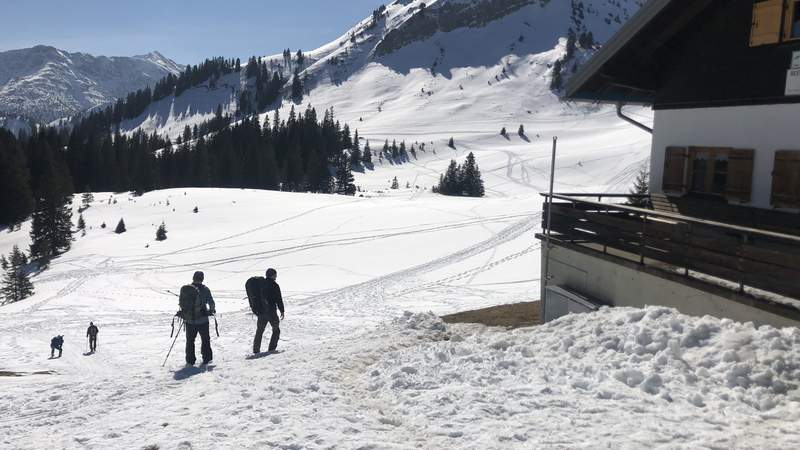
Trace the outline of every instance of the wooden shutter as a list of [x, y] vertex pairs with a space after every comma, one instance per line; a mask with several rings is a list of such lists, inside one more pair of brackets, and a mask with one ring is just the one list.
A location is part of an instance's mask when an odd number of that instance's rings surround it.
[[751, 200], [754, 159], [754, 150], [733, 149], [728, 152], [728, 170], [726, 188], [725, 194], [727, 199], [745, 203]]
[[682, 195], [686, 193], [686, 169], [688, 157], [688, 150], [684, 147], [667, 147], [666, 150], [662, 186], [663, 191], [666, 193]]
[[800, 151], [797, 150], [793, 151], [783, 150], [776, 152], [773, 175], [772, 194], [772, 205], [776, 207], [800, 208]]
[[797, 36], [792, 36], [795, 14], [799, 2], [796, 0], [789, 0], [786, 8], [784, 16], [783, 33], [783, 40], [786, 41], [800, 38]]
[[754, 4], [750, 41], [750, 47], [779, 43], [781, 39], [782, 29], [782, 22], [784, 6], [784, 0], [769, 0], [760, 2]]

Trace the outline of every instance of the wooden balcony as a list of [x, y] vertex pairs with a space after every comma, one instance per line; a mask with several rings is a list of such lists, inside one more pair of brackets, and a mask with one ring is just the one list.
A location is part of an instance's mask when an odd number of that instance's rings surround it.
[[[768, 217], [768, 211], [748, 211], [750, 219], [757, 218], [768, 224], [767, 229], [717, 221], [681, 213], [677, 206], [674, 212], [632, 207], [622, 204], [626, 195], [584, 194], [553, 194], [551, 217], [551, 237], [556, 244], [563, 243], [630, 263], [674, 277], [687, 277], [776, 303], [800, 303], [800, 236], [786, 232], [770, 231], [777, 228], [800, 231], [780, 216]], [[545, 203], [542, 229], [546, 230], [548, 204]], [[651, 202], [664, 209], [661, 198], [654, 197]], [[724, 208], [713, 211], [696, 205], [702, 211], [720, 214]], [[728, 211], [732, 217], [740, 213]]]

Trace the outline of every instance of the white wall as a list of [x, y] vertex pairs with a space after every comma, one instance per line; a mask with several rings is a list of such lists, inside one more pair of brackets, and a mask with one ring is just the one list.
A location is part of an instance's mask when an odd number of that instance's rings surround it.
[[[685, 314], [696, 316], [710, 315], [722, 318], [728, 318], [741, 322], [752, 322], [757, 325], [768, 324], [777, 327], [799, 326], [799, 323], [791, 319], [712, 294], [679, 282], [673, 281], [562, 247], [554, 245], [550, 253], [550, 284], [564, 286], [586, 296], [615, 306], [642, 307], [649, 305], [660, 305], [674, 308]], [[544, 270], [545, 252], [542, 252], [542, 270]]]
[[800, 104], [775, 105], [669, 110], [656, 110], [654, 116], [654, 128], [651, 164], [651, 185], [653, 192], [661, 192], [665, 149], [669, 146], [699, 146], [726, 147], [755, 150], [753, 186], [751, 202], [745, 205], [767, 208], [771, 208], [770, 201], [775, 150], [800, 150]]

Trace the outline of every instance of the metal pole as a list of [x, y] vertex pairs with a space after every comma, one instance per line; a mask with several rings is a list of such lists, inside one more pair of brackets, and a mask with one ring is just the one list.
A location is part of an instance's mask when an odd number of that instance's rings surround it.
[[553, 136], [553, 140], [550, 175], [549, 195], [547, 202], [548, 207], [547, 209], [546, 228], [547, 226], [546, 235], [544, 276], [542, 288], [541, 300], [542, 320], [546, 317], [545, 304], [545, 291], [550, 279], [549, 270], [549, 260], [551, 237], [551, 227], [552, 205], [554, 190], [554, 177], [557, 143], [557, 136]]
[[178, 333], [176, 334], [172, 344], [167, 354], [163, 363], [162, 362], [162, 367], [164, 367], [179, 336], [184, 325], [184, 321], [181, 321], [181, 324], [180, 324]]

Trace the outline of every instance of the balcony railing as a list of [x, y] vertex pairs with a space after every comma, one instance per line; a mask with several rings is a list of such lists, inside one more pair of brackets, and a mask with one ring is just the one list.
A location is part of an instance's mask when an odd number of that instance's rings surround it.
[[[616, 203], [605, 203], [603, 199], [618, 200], [628, 195], [600, 194], [553, 194], [550, 235], [558, 241], [588, 247], [598, 252], [626, 259], [642, 265], [707, 280], [742, 291], [752, 288], [760, 291], [800, 300], [800, 237], [791, 235], [708, 220], [679, 214], [632, 207]], [[547, 205], [546, 202], [543, 227], [546, 231]]]

